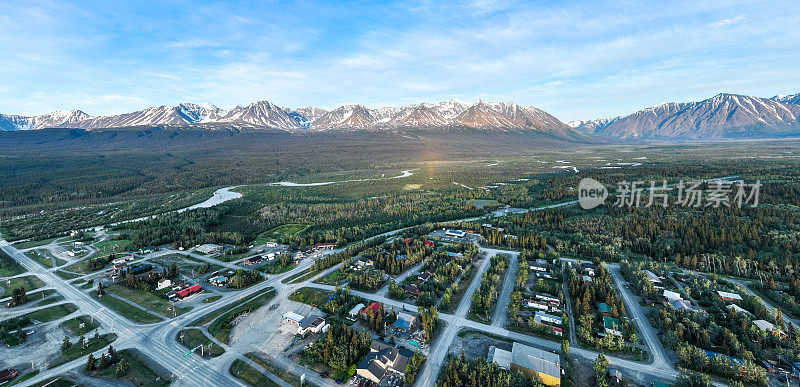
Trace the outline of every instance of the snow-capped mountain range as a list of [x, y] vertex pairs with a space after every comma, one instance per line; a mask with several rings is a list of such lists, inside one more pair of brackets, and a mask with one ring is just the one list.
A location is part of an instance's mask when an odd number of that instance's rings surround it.
[[800, 135], [800, 94], [786, 95], [765, 98], [723, 93], [708, 99], [696, 102], [666, 103], [646, 108], [626, 116], [565, 123], [538, 108], [510, 103], [496, 103], [479, 100], [473, 104], [456, 100], [371, 109], [359, 104], [345, 105], [330, 111], [315, 107], [292, 109], [281, 107], [267, 101], [260, 101], [226, 110], [209, 103], [204, 104], [182, 103], [175, 106], [159, 106], [124, 114], [92, 117], [80, 110], [61, 111], [39, 116], [0, 115], [0, 130], [26, 130], [48, 128], [77, 128], [91, 130], [120, 127], [168, 125], [183, 126], [189, 125], [215, 127], [207, 124], [229, 124], [241, 127], [276, 129], [298, 132], [333, 130], [403, 130], [407, 129], [472, 128], [482, 130], [533, 131], [562, 136], [585, 138], [586, 135], [621, 139], [711, 140], [725, 138], [756, 138], [793, 136]]
[[665, 103], [644, 109], [624, 117], [605, 118], [588, 121], [570, 122], [570, 126], [584, 133], [605, 137], [628, 139], [658, 139], [709, 140], [727, 138], [758, 138], [792, 136], [800, 134], [800, 94], [785, 96], [777, 96], [768, 99], [742, 95], [722, 93], [708, 99], [696, 102], [676, 103]]
[[47, 115], [31, 117], [0, 115], [0, 130], [21, 130], [51, 128], [65, 128], [96, 129], [138, 126], [225, 123], [257, 128], [265, 128], [298, 131], [364, 129], [369, 130], [417, 128], [466, 127], [481, 129], [495, 129], [513, 131], [535, 130], [555, 134], [576, 134], [571, 128], [551, 115], [537, 108], [509, 103], [496, 103], [481, 101], [471, 104], [455, 100], [431, 104], [420, 104], [372, 109], [356, 104], [346, 105], [330, 111], [321, 108], [307, 107], [294, 110], [278, 106], [267, 101], [260, 101], [244, 106], [237, 106], [229, 110], [223, 110], [211, 104], [182, 103], [176, 106], [158, 106], [130, 113], [116, 115], [92, 117], [80, 111], [51, 113]]

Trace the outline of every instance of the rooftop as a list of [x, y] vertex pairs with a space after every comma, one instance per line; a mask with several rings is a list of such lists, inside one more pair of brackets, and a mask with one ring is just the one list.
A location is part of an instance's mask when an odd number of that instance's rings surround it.
[[552, 376], [557, 377], [561, 377], [560, 360], [559, 355], [551, 352], [546, 351], [533, 347], [526, 346], [515, 341], [512, 348], [512, 363], [516, 365]]
[[510, 368], [510, 364], [512, 359], [512, 352], [504, 350], [491, 346], [489, 350], [488, 358], [492, 361], [498, 364], [501, 368], [506, 369], [506, 370]]

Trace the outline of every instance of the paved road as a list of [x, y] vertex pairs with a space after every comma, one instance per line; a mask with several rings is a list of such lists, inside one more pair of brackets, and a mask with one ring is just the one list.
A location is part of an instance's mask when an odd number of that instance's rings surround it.
[[[299, 284], [282, 284], [280, 280], [305, 270], [313, 264], [313, 260], [304, 260], [294, 269], [284, 274], [272, 276], [267, 280], [243, 291], [232, 292], [218, 301], [197, 307], [188, 313], [160, 323], [146, 325], [133, 323], [115, 314], [85, 292], [77, 288], [22, 254], [4, 240], [0, 239], [0, 247], [32, 273], [40, 277], [46, 285], [57, 289], [83, 313], [93, 315], [107, 330], [110, 326], [120, 336], [114, 344], [117, 349], [138, 348], [174, 375], [176, 385], [216, 385], [243, 385], [239, 380], [229, 377], [228, 368], [236, 358], [244, 360], [241, 353], [232, 352], [219, 358], [205, 360], [194, 354], [183, 357], [187, 350], [174, 339], [180, 331], [192, 321], [213, 310], [226, 307], [233, 303], [268, 287], [275, 287], [278, 293], [289, 293], [302, 286], [333, 290], [332, 286], [311, 283], [314, 277]], [[472, 295], [480, 283], [480, 278], [488, 266], [490, 257], [497, 252], [509, 253], [515, 257], [505, 281], [498, 304], [498, 309], [504, 309], [513, 286], [517, 252], [483, 249], [487, 255], [460, 302], [454, 314], [439, 314], [445, 327], [429, 351], [429, 358], [421, 372], [418, 385], [433, 385], [439, 370], [446, 357], [449, 347], [458, 331], [465, 329], [473, 329], [500, 335], [552, 350], [558, 350], [560, 343], [508, 331], [502, 326], [505, 314], [499, 313], [503, 317], [495, 319], [496, 325], [485, 325], [466, 319]], [[46, 370], [28, 381], [34, 383], [64, 373], [85, 363], [84, 357], [50, 370]], [[375, 294], [354, 291], [353, 294], [398, 308], [415, 311], [417, 306], [389, 299], [379, 292]], [[632, 372], [643, 367], [642, 363], [609, 357], [613, 365]], [[674, 379], [676, 372], [672, 369], [652, 369], [646, 367], [651, 375], [668, 380]], [[593, 351], [574, 349], [573, 355], [592, 359], [597, 355]], [[331, 381], [323, 380], [316, 375], [308, 375], [313, 383], [331, 385]], [[577, 201], [573, 201], [530, 210], [535, 210], [573, 205]], [[382, 238], [394, 235], [405, 229], [399, 229], [369, 238]], [[290, 373], [297, 370], [296, 365], [284, 364], [285, 360], [275, 359], [281, 366], [290, 367]], [[318, 274], [315, 278], [337, 269], [338, 265]], [[494, 216], [502, 216], [506, 213], [495, 213]], [[464, 219], [476, 220], [482, 217]]]

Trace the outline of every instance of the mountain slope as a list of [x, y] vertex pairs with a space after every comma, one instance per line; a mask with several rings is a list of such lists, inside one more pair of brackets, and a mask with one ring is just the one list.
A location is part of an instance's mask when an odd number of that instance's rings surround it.
[[798, 94], [788, 95], [779, 95], [771, 98], [771, 100], [787, 104], [800, 104], [800, 93], [796, 93]]
[[629, 139], [667, 139], [690, 140], [708, 140], [730, 138], [759, 138], [787, 136], [800, 133], [800, 105], [787, 104], [770, 99], [731, 94], [719, 94], [711, 98], [699, 102], [681, 103], [667, 103], [647, 108], [624, 117], [584, 124], [584, 128], [594, 126], [593, 134], [607, 137]]
[[176, 106], [163, 106], [153, 107], [125, 114], [91, 117], [80, 111], [54, 113], [41, 117], [0, 116], [0, 127], [5, 130], [34, 129], [49, 127], [76, 128], [88, 130], [119, 127], [175, 126], [190, 125], [205, 127], [211, 130], [220, 128], [219, 124], [293, 131], [314, 130], [412, 130], [416, 128], [430, 130], [467, 127], [482, 130], [497, 130], [517, 132], [534, 131], [558, 136], [565, 135], [572, 136], [579, 133], [549, 114], [536, 108], [509, 103], [495, 103], [483, 101], [470, 104], [455, 100], [431, 104], [427, 103], [372, 109], [357, 104], [345, 105], [331, 111], [319, 108], [309, 107], [293, 110], [277, 106], [267, 101], [259, 101], [246, 106], [237, 106], [227, 111], [210, 104], [183, 103]]
[[71, 111], [58, 111], [51, 113], [32, 117], [16, 115], [6, 115], [0, 114], [0, 131], [23, 130], [27, 130], [57, 127], [66, 124], [70, 124], [90, 118], [90, 116], [82, 111], [77, 110]]

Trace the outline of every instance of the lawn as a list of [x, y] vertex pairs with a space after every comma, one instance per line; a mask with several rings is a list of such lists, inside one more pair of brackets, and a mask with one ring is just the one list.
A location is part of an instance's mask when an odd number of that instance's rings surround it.
[[[202, 260], [185, 255], [176, 253], [167, 255], [150, 260], [166, 268], [171, 266], [174, 262], [181, 273], [192, 278], [197, 278], [207, 273], [200, 274], [200, 269], [204, 266], [206, 262]], [[224, 267], [220, 265], [211, 264], [208, 273], [223, 269]]]
[[258, 270], [262, 271], [269, 274], [281, 274], [289, 271], [295, 268], [296, 264], [292, 261], [292, 263], [288, 265], [281, 265], [277, 259], [276, 262], [271, 263], [261, 266]]
[[63, 379], [60, 375], [59, 377], [50, 378], [40, 382], [32, 385], [31, 387], [73, 387], [77, 385], [77, 384], [67, 379]]
[[191, 310], [191, 307], [179, 308], [167, 300], [149, 291], [144, 291], [134, 290], [118, 284], [113, 284], [104, 289], [107, 291], [136, 304], [144, 308], [155, 312], [164, 316], [173, 317], [173, 306], [175, 309], [175, 315], [180, 315]]
[[[60, 326], [61, 327], [75, 336], [79, 336], [84, 335], [94, 330], [98, 327], [97, 323], [93, 322], [90, 316], [86, 315], [75, 317], [67, 320], [61, 323]], [[84, 325], [81, 329], [80, 325], [82, 322]]]
[[[40, 301], [50, 296], [56, 292], [52, 289], [47, 289], [31, 293], [27, 293], [27, 303], [35, 303], [36, 301]], [[10, 297], [10, 294], [4, 294], [0, 298], [5, 297]]]
[[149, 363], [154, 363], [151, 359], [137, 350], [133, 349], [126, 349], [117, 352], [119, 357], [126, 360], [130, 367], [126, 373], [120, 376], [116, 375], [116, 365], [110, 367], [98, 373], [98, 376], [116, 379], [136, 386], [140, 385], [145, 386], [168, 386], [171, 382], [166, 371], [157, 371], [147, 365]]
[[64, 300], [64, 297], [62, 295], [58, 294], [58, 295], [52, 297], [46, 298], [40, 301], [35, 304], [36, 307], [41, 306], [49, 305], [60, 301]]
[[337, 285], [347, 280], [348, 274], [341, 270], [336, 270], [320, 278], [313, 282], [317, 283], [331, 285]]
[[[106, 295], [97, 299], [104, 305], [108, 307], [124, 317], [132, 321], [145, 324], [158, 322], [163, 320], [162, 318], [142, 310], [110, 295]], [[93, 291], [93, 297], [97, 298], [96, 293]]]
[[[217, 309], [196, 320], [192, 322], [189, 326], [202, 326], [214, 320], [223, 314], [228, 310], [241, 306], [250, 300], [240, 300], [230, 305]], [[274, 297], [274, 288], [267, 288], [256, 293], [251, 296], [251, 300], [262, 296], [268, 293], [273, 293], [270, 297]]]
[[33, 320], [41, 322], [49, 322], [68, 315], [72, 313], [78, 309], [73, 303], [67, 303], [54, 306], [39, 310], [25, 315], [26, 316]]
[[78, 278], [83, 276], [81, 274], [77, 274], [69, 273], [63, 270], [59, 270], [55, 272], [59, 277], [60, 277], [68, 280]]
[[177, 341], [189, 350], [193, 349], [203, 344], [203, 351], [197, 350], [196, 353], [203, 354], [203, 358], [213, 357], [217, 357], [225, 353], [224, 349], [217, 345], [214, 345], [212, 341], [200, 330], [195, 328], [182, 330], [178, 335]]
[[263, 374], [254, 369], [242, 360], [236, 359], [232, 364], [229, 371], [234, 376], [244, 381], [253, 386], [260, 387], [269, 387], [278, 386], [277, 384]]
[[218, 300], [222, 298], [222, 296], [216, 295], [218, 296], [213, 296], [205, 298], [203, 301], [203, 303], [210, 303]]
[[21, 274], [26, 272], [27, 270], [25, 269], [11, 257], [2, 250], [0, 250], [0, 277], [11, 276]]
[[281, 281], [283, 283], [297, 283], [302, 282], [311, 278], [319, 274], [323, 270], [313, 270], [312, 268], [308, 268], [300, 273], [294, 275]]
[[[27, 255], [41, 265], [47, 268], [51, 268], [55, 266], [59, 266], [67, 263], [66, 261], [56, 258], [46, 250], [42, 249], [40, 250], [32, 250], [27, 253]], [[55, 265], [53, 264], [55, 259]]]
[[275, 291], [273, 290], [262, 294], [257, 297], [250, 299], [225, 313], [212, 322], [208, 328], [208, 332], [221, 342], [228, 344], [230, 340], [230, 333], [233, 327], [230, 323], [239, 315], [255, 310], [267, 304], [275, 295]]
[[269, 242], [279, 242], [284, 238], [295, 234], [304, 230], [309, 227], [309, 225], [301, 224], [285, 224], [266, 231], [258, 235], [254, 242], [257, 245]]
[[3, 290], [3, 297], [7, 297], [11, 295], [13, 289], [17, 288], [22, 287], [28, 292], [39, 288], [44, 286], [44, 283], [37, 277], [33, 275], [27, 275], [29, 276], [18, 277], [6, 280], [0, 281], [0, 286]]
[[325, 304], [327, 301], [333, 294], [332, 292], [324, 290], [312, 288], [301, 288], [288, 297], [290, 300], [307, 304], [318, 308]]
[[55, 237], [57, 238], [52, 238], [40, 240], [26, 241], [27, 242], [15, 243], [13, 245], [14, 247], [21, 250], [46, 245], [51, 243], [62, 237]]
[[300, 379], [294, 375], [287, 371], [273, 364], [267, 360], [261, 357], [254, 353], [247, 353], [245, 356], [249, 359], [258, 364], [266, 370], [282, 379], [286, 382], [293, 386], [297, 387], [301, 387]]
[[60, 352], [59, 356], [49, 364], [48, 369], [51, 369], [60, 365], [66, 363], [103, 348], [107, 346], [118, 338], [116, 334], [110, 333], [99, 336], [96, 340], [94, 337], [89, 337], [88, 346], [84, 349], [82, 344], [75, 342], [73, 342], [69, 349], [64, 352]]

